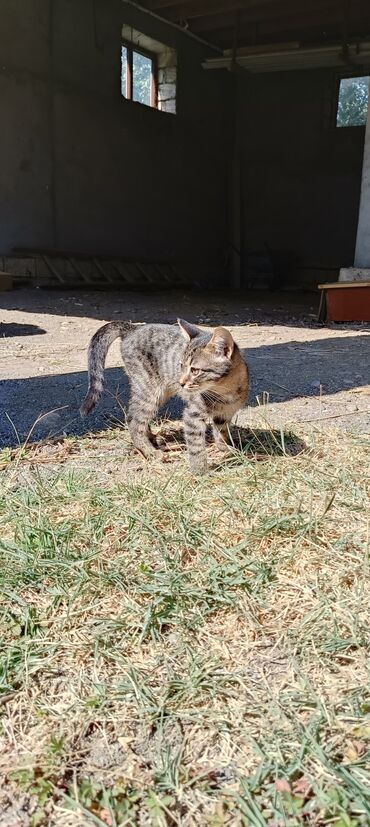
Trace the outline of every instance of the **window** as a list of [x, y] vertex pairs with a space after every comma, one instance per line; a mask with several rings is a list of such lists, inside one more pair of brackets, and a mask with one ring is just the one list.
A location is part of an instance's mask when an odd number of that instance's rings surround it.
[[369, 86], [370, 76], [361, 76], [359, 77], [352, 77], [342, 78], [340, 82], [337, 113], [337, 127], [341, 127], [362, 126], [366, 124], [367, 118], [369, 98]]
[[177, 54], [176, 50], [134, 29], [128, 25], [124, 25], [122, 31], [121, 68], [121, 88], [122, 96], [128, 100], [134, 101], [170, 114], [176, 114], [177, 102]]
[[132, 100], [148, 106], [157, 107], [157, 67], [156, 56], [149, 53], [140, 51], [127, 44], [122, 47], [122, 64], [121, 83], [122, 95], [129, 100]]

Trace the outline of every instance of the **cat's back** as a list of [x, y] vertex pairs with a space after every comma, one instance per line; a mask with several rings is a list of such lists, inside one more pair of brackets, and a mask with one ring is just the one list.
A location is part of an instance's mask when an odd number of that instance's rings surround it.
[[185, 347], [184, 339], [177, 325], [165, 324], [143, 324], [136, 327], [122, 343], [122, 354], [125, 364], [135, 361], [144, 368], [149, 365], [163, 380], [170, 379], [178, 375], [179, 364]]
[[168, 348], [170, 346], [174, 347], [179, 346], [184, 347], [184, 341], [177, 325], [171, 324], [160, 324], [149, 323], [138, 325], [124, 341], [125, 348], [129, 350], [133, 348], [139, 349], [150, 346], [158, 351]]

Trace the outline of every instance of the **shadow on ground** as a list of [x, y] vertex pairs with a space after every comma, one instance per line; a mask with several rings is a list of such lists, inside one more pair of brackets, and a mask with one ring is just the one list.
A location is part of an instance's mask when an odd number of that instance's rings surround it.
[[[0, 382], [0, 445], [14, 446], [28, 438], [33, 441], [53, 436], [73, 434], [82, 435], [110, 427], [113, 421], [124, 422], [129, 390], [128, 381], [122, 369], [112, 368], [106, 370], [105, 394], [98, 408], [88, 419], [80, 421], [79, 408], [86, 391], [87, 383], [87, 372], [79, 372], [4, 381]], [[252, 382], [249, 398], [249, 405], [254, 406], [263, 400], [277, 405], [293, 399], [305, 400], [316, 397], [331, 395], [370, 384], [370, 337], [353, 335], [342, 338], [330, 338], [299, 342], [295, 341], [251, 348], [244, 351], [251, 372]], [[176, 419], [181, 415], [181, 401], [174, 399], [166, 408], [166, 415]]]
[[25, 314], [95, 319], [99, 321], [114, 320], [131, 320], [135, 322], [158, 322], [175, 323], [179, 314], [190, 322], [213, 326], [220, 324], [237, 326], [252, 323], [261, 323], [267, 326], [281, 324], [290, 327], [322, 327], [317, 322], [319, 299], [318, 292], [279, 292], [234, 290], [174, 290], [141, 292], [105, 289], [101, 291], [77, 290], [73, 292], [56, 290], [16, 290], [2, 295], [1, 306], [6, 310], [16, 310]]
[[[231, 447], [254, 459], [262, 460], [272, 456], [296, 456], [307, 448], [305, 442], [291, 431], [286, 431], [282, 429], [273, 429], [247, 428], [240, 426], [232, 425], [229, 434]], [[185, 436], [182, 428], [172, 426], [168, 423], [161, 423], [154, 441], [160, 449], [164, 443], [168, 450], [178, 448], [185, 450]], [[208, 428], [207, 435], [207, 444], [213, 444], [212, 430]]]
[[0, 338], [5, 338], [27, 336], [46, 334], [46, 330], [43, 329], [36, 325], [27, 324], [11, 323], [0, 323]]

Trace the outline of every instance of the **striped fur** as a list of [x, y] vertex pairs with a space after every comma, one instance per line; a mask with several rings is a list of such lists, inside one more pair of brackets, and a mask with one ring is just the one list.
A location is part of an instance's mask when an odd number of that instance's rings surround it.
[[104, 367], [108, 350], [114, 339], [121, 338], [121, 351], [125, 369], [130, 382], [130, 399], [128, 411], [128, 424], [133, 445], [147, 458], [157, 453], [151, 441], [150, 424], [161, 404], [177, 394], [185, 402], [183, 421], [190, 468], [195, 474], [207, 470], [206, 443], [206, 429], [208, 422], [212, 423], [216, 438], [222, 440], [226, 437], [228, 425], [234, 415], [246, 402], [249, 382], [248, 369], [229, 331], [224, 328], [217, 328], [212, 335], [182, 320], [176, 325], [153, 324], [135, 325], [130, 322], [111, 322], [100, 328], [90, 342], [88, 357], [89, 383], [87, 395], [81, 407], [81, 415], [85, 416], [95, 407], [103, 391]]

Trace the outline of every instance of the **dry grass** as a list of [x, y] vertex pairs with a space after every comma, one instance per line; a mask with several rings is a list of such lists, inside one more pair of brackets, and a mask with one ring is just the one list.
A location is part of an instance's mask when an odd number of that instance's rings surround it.
[[352, 827], [370, 824], [369, 539], [369, 438], [333, 432], [305, 434], [306, 450], [294, 437], [262, 432], [245, 436], [246, 454], [225, 461], [207, 476], [194, 480], [186, 471], [183, 459], [152, 469], [130, 454], [125, 433], [0, 454], [2, 484], [0, 523], [2, 651], [0, 666], [1, 748], [0, 826], [7, 827], [145, 824], [286, 826], [305, 825]]

